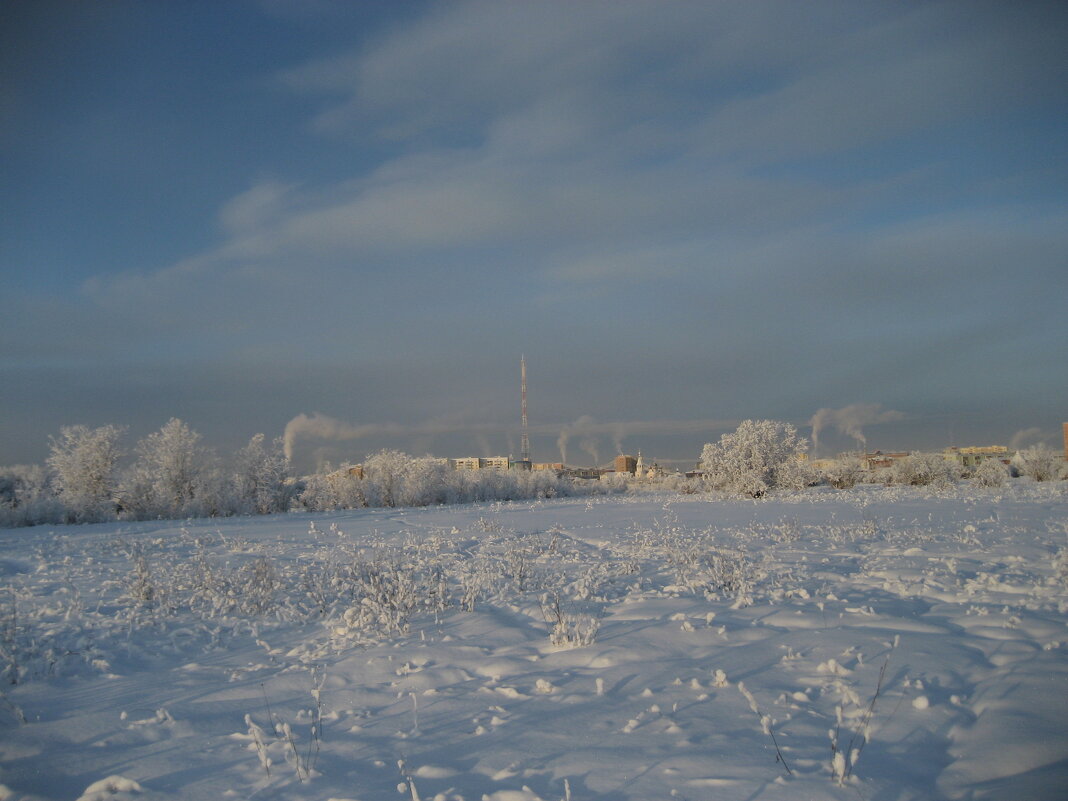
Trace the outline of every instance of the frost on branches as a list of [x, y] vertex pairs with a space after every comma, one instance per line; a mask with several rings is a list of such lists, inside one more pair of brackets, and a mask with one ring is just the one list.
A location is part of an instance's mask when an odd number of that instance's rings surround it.
[[1042, 446], [1033, 446], [1019, 451], [1013, 459], [1012, 463], [1019, 473], [1036, 481], [1048, 481], [1057, 480], [1064, 469], [1064, 463], [1059, 453]]
[[201, 436], [178, 418], [172, 418], [158, 431], [144, 438], [136, 446], [137, 459], [128, 476], [122, 495], [122, 507], [135, 519], [150, 519], [154, 517], [174, 518], [183, 516], [203, 514], [207, 509], [200, 503], [207, 494], [209, 454], [200, 443]]
[[796, 428], [789, 423], [767, 420], [744, 420], [733, 433], [724, 434], [718, 443], [707, 443], [701, 453], [701, 466], [710, 485], [714, 488], [755, 498], [763, 497], [769, 489], [782, 488], [800, 489], [810, 483], [811, 478], [805, 455], [808, 445], [807, 440], [798, 437]]
[[82, 425], [61, 428], [60, 438], [52, 438], [48, 464], [54, 474], [59, 496], [65, 511], [65, 522], [93, 522], [106, 519], [115, 513], [114, 497], [118, 462], [123, 454], [118, 443], [124, 429], [112, 425], [91, 429]]

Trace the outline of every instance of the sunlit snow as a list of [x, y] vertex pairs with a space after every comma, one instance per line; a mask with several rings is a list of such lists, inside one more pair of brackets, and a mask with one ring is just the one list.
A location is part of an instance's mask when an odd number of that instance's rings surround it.
[[1046, 799], [1068, 797], [1068, 501], [1065, 484], [1017, 480], [998, 490], [962, 485], [940, 492], [904, 487], [821, 488], [754, 501], [666, 493], [429, 508], [8, 530], [0, 532], [0, 799], [440, 799], [444, 801], [598, 799]]

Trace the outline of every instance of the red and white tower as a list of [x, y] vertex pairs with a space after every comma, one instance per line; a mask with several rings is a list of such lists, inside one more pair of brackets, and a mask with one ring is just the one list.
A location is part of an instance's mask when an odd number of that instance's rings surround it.
[[526, 384], [526, 375], [525, 356], [521, 356], [521, 422], [522, 426], [520, 459], [524, 462], [530, 462], [530, 453], [528, 431]]

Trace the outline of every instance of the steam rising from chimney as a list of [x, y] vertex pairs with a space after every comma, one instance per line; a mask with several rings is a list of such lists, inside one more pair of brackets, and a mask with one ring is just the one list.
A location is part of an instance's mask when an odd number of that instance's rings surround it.
[[[460, 434], [471, 437], [473, 446], [488, 454], [493, 442], [502, 437], [506, 439], [514, 432], [513, 425], [505, 423], [469, 423], [452, 420], [435, 420], [407, 425], [390, 423], [352, 424], [318, 413], [300, 413], [287, 423], [283, 437], [283, 446], [287, 458], [293, 460], [300, 442], [310, 440], [341, 442], [371, 439], [392, 441], [390, 447], [409, 448], [413, 438], [421, 437], [429, 440], [439, 436]], [[592, 457], [596, 463], [600, 462], [600, 447], [605, 438], [611, 438], [616, 449], [621, 452], [624, 438], [648, 434], [653, 436], [686, 434], [701, 437], [737, 426], [737, 420], [661, 420], [598, 422], [590, 415], [583, 415], [569, 424], [549, 423], [530, 427], [530, 433], [546, 437], [556, 434], [562, 462], [567, 462], [567, 448], [570, 440], [576, 439], [582, 449]]]
[[[596, 421], [590, 415], [583, 415], [571, 423], [566, 425], [560, 430], [557, 442], [561, 457], [561, 462], [567, 464], [567, 446], [569, 441], [572, 436], [588, 436], [588, 432], [591, 427], [596, 425]], [[585, 441], [579, 444], [583, 449], [588, 451]]]
[[598, 443], [594, 437], [590, 436], [585, 436], [580, 443], [581, 448], [593, 458], [593, 466], [599, 465], [600, 461]]
[[310, 415], [301, 413], [287, 423], [283, 438], [284, 453], [287, 459], [292, 460], [297, 438], [312, 438], [326, 440], [345, 440], [358, 439], [373, 433], [379, 426], [354, 426], [318, 413]]
[[1012, 436], [1009, 446], [1011, 450], [1016, 451], [1022, 448], [1028, 443], [1037, 443], [1042, 439], [1043, 433], [1042, 429], [1037, 427], [1030, 428], [1018, 431]]
[[866, 447], [867, 441], [863, 431], [864, 426], [897, 421], [906, 418], [903, 413], [892, 410], [886, 410], [879, 404], [852, 404], [840, 409], [820, 408], [809, 421], [812, 431], [813, 454], [817, 454], [820, 432], [829, 426], [841, 433], [852, 437], [862, 449]]

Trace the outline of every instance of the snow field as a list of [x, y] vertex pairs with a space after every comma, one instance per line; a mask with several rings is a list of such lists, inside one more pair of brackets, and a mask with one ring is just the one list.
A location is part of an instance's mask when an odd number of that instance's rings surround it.
[[1062, 486], [1017, 482], [1006, 488], [947, 491], [863, 486], [847, 491], [809, 491], [756, 502], [694, 496], [653, 495], [202, 521], [96, 525], [0, 531], [0, 799], [492, 799], [907, 799], [1058, 798], [1068, 786], [1068, 500]]

